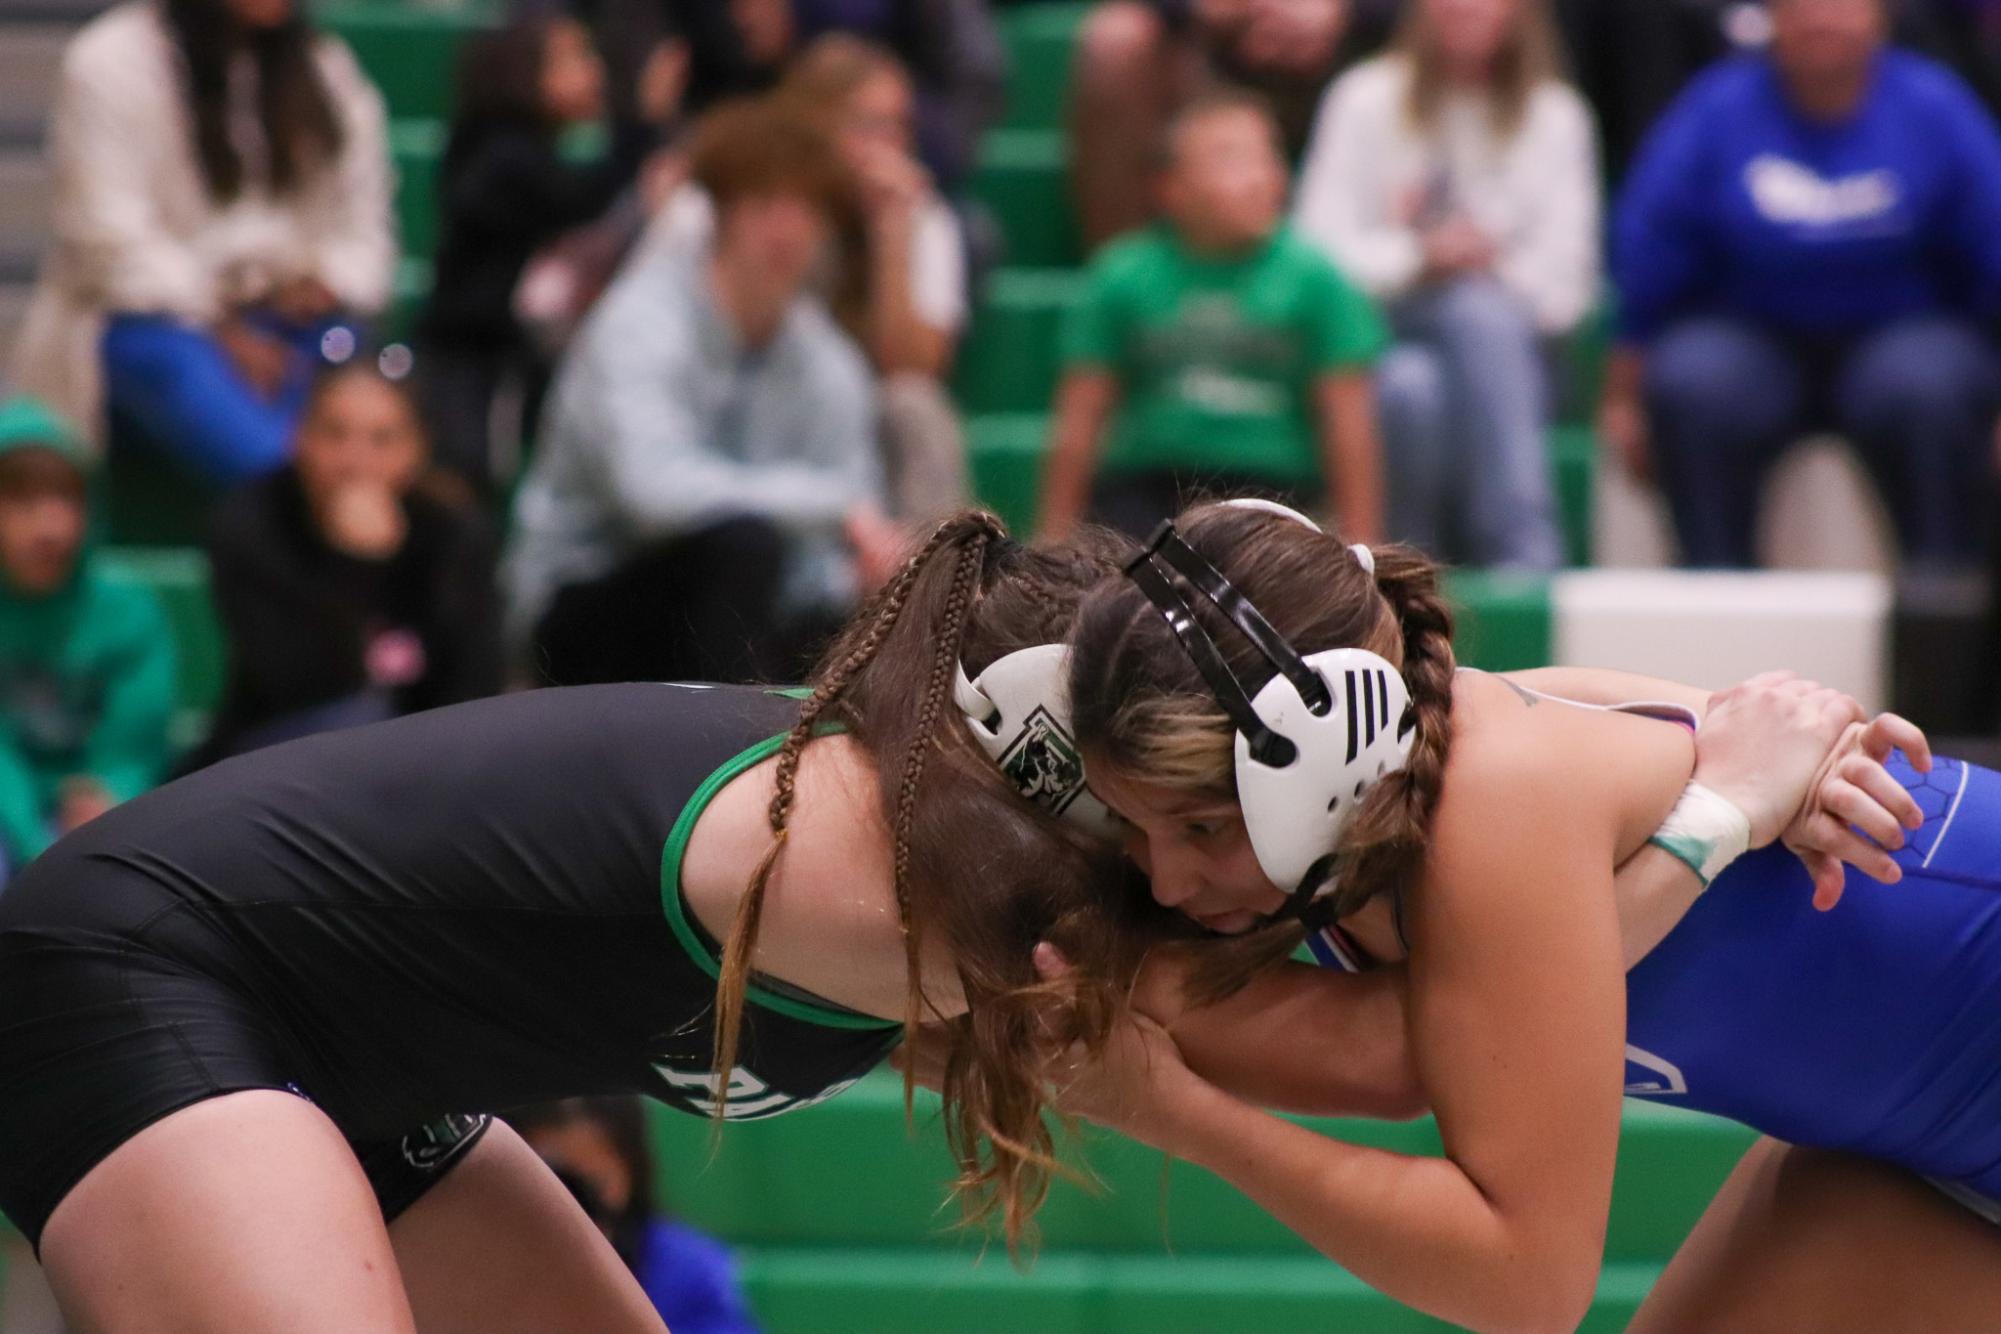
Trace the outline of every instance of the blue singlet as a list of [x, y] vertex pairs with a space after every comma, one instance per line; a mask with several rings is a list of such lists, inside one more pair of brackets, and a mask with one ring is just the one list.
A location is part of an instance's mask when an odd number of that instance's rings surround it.
[[[1843, 901], [1830, 913], [1813, 909], [1811, 880], [1797, 858], [1778, 845], [1746, 855], [1727, 868], [1661, 944], [1628, 974], [1627, 1094], [1731, 1118], [1788, 1143], [1848, 1150], [1897, 1164], [1931, 1179], [1963, 1203], [2000, 1221], [1994, 1201], [2001, 1200], [2001, 774], [1942, 757], [1929, 775], [1919, 775], [1897, 754], [1889, 771], [1917, 797], [1927, 819], [1895, 857], [1905, 873], [1900, 884], [1885, 887], [1850, 867]], [[1336, 928], [1309, 942], [1323, 966], [1354, 970], [1356, 955]]]

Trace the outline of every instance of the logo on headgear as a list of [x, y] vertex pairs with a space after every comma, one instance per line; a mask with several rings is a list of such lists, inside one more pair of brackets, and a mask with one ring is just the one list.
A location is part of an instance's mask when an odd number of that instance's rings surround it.
[[1085, 769], [1078, 746], [1065, 729], [1043, 708], [1038, 706], [1029, 714], [1011, 746], [1000, 757], [999, 764], [1004, 773], [1014, 781], [1023, 796], [1052, 813], [1062, 815], [1085, 789]]

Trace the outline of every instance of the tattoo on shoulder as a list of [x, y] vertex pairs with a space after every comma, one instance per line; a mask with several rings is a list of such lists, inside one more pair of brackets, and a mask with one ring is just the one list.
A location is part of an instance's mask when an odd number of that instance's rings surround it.
[[1519, 697], [1526, 707], [1533, 708], [1539, 704], [1540, 698], [1535, 694], [1511, 679], [1503, 676], [1497, 678]]

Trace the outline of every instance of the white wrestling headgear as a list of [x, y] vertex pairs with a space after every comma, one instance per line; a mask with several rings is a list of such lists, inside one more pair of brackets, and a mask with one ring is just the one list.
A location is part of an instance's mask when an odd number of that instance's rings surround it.
[[1083, 761], [1073, 734], [1067, 690], [1069, 651], [1064, 644], [1046, 644], [1016, 651], [991, 663], [977, 679], [969, 680], [961, 663], [955, 667], [954, 699], [977, 743], [1028, 800], [1104, 838], [1115, 835], [1110, 813], [1086, 787]]
[[[1297, 916], [1334, 889], [1332, 865], [1338, 843], [1367, 793], [1380, 779], [1406, 765], [1416, 727], [1407, 684], [1389, 661], [1363, 648], [1340, 648], [1301, 656], [1223, 574], [1183, 540], [1170, 522], [1161, 525], [1144, 551], [1124, 568], [1166, 620], [1222, 707], [1236, 725], [1235, 764], [1238, 794], [1251, 846], [1266, 877], [1293, 895], [1283, 914]], [[1222, 612], [1274, 668], [1277, 674], [1251, 698], [1194, 614], [1174, 575]], [[1238, 500], [1226, 504], [1280, 515], [1319, 531], [1319, 526], [1295, 510], [1268, 501]], [[1373, 578], [1374, 556], [1363, 545], [1349, 550]]]

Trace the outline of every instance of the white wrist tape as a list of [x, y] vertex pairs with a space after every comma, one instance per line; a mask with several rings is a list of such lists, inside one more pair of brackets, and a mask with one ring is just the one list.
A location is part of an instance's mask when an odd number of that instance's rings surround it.
[[1751, 832], [1749, 818], [1733, 802], [1698, 783], [1690, 782], [1656, 833], [1649, 840], [1693, 869], [1705, 889], [1728, 865], [1747, 851]]

